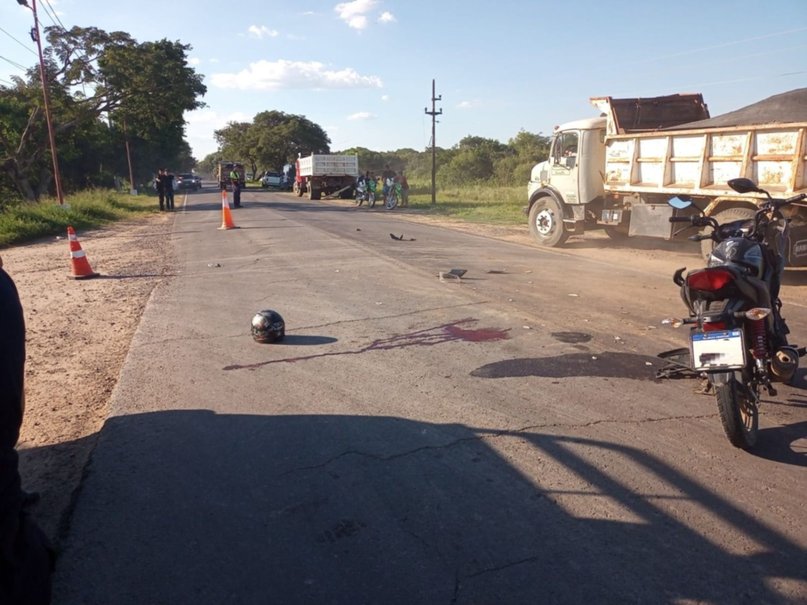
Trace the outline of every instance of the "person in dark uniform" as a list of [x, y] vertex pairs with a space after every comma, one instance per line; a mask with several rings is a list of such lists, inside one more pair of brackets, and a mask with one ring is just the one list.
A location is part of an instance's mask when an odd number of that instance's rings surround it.
[[165, 210], [164, 209], [165, 195], [165, 187], [163, 177], [163, 169], [158, 169], [157, 175], [155, 179], [155, 188], [157, 192], [159, 201], [159, 206], [161, 211]]
[[173, 187], [174, 175], [167, 170], [168, 169], [163, 169], [163, 178], [165, 193], [166, 205], [166, 209], [170, 211], [174, 211], [174, 189]]
[[25, 510], [32, 497], [22, 491], [16, 447], [24, 410], [25, 325], [22, 308], [14, 281], [2, 268], [2, 258], [0, 258], [0, 602], [4, 605], [37, 605], [49, 603], [51, 594], [51, 575], [53, 567], [53, 552], [46, 537]]
[[241, 201], [240, 196], [241, 192], [240, 175], [238, 171], [235, 166], [234, 166], [229, 175], [232, 186], [233, 194], [233, 204], [235, 208], [241, 207]]

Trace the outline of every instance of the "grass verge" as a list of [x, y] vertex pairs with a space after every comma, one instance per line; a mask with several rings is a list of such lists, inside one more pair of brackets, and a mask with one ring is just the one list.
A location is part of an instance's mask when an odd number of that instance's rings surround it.
[[78, 193], [69, 197], [64, 206], [60, 206], [56, 200], [43, 200], [37, 203], [23, 202], [5, 206], [0, 213], [0, 248], [43, 237], [64, 234], [68, 225], [78, 229], [96, 228], [111, 222], [156, 212], [156, 204], [154, 196], [134, 196], [109, 190], [92, 190]]
[[470, 222], [509, 225], [521, 225], [527, 222], [522, 208], [527, 205], [526, 194], [526, 187], [473, 187], [437, 189], [435, 205], [431, 205], [431, 193], [429, 187], [413, 187], [410, 191], [410, 208], [422, 214], [449, 217]]

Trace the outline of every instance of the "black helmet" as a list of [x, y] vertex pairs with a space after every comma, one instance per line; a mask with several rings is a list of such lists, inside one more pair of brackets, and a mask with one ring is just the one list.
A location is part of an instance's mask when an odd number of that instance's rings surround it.
[[281, 341], [284, 337], [285, 333], [285, 323], [280, 314], [273, 310], [261, 310], [252, 318], [251, 325], [251, 332], [254, 340], [261, 343], [269, 343]]

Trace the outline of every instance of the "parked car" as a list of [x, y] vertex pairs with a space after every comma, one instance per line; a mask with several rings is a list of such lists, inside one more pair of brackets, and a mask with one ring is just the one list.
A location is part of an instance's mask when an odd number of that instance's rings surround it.
[[175, 190], [190, 190], [195, 191], [201, 188], [201, 179], [197, 179], [195, 175], [188, 173], [180, 174], [175, 177]]
[[263, 188], [269, 188], [282, 189], [284, 185], [284, 174], [280, 172], [265, 172], [261, 179], [261, 184]]

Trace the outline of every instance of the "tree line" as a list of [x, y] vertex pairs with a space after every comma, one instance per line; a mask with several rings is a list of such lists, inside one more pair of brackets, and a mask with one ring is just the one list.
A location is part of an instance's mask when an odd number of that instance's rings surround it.
[[[330, 139], [322, 128], [301, 115], [288, 114], [280, 111], [266, 111], [257, 114], [251, 122], [231, 122], [213, 134], [219, 146], [217, 151], [205, 157], [199, 164], [199, 171], [214, 175], [218, 161], [240, 161], [257, 178], [263, 173], [280, 171], [283, 165], [298, 157], [318, 153], [357, 154], [360, 171], [379, 176], [387, 165], [397, 172], [406, 170], [410, 181], [430, 181], [432, 169], [432, 149], [419, 151], [409, 148], [380, 152], [361, 147], [332, 151]], [[439, 185], [451, 187], [482, 184], [501, 185], [526, 184], [535, 163], [548, 157], [550, 138], [522, 130], [506, 143], [484, 137], [468, 136], [451, 148], [435, 148], [436, 179]]]
[[[187, 62], [187, 54], [191, 47], [175, 41], [138, 42], [125, 32], [109, 32], [93, 27], [74, 27], [69, 29], [53, 26], [43, 30], [48, 43], [43, 54], [63, 190], [70, 192], [93, 187], [113, 187], [121, 185], [121, 176], [129, 177], [128, 147], [135, 183], [149, 182], [157, 167], [166, 166], [179, 170], [191, 169], [195, 162], [185, 138], [183, 112], [205, 106], [200, 99], [207, 92], [201, 77]], [[10, 85], [0, 86], [0, 207], [12, 198], [34, 201], [55, 191], [39, 67], [35, 66], [27, 70], [24, 77], [14, 76]]]
[[[410, 182], [425, 182], [431, 179], [432, 151], [407, 148], [377, 152], [362, 147], [333, 151], [325, 129], [303, 116], [272, 110], [260, 112], [250, 122], [231, 122], [213, 134], [219, 149], [197, 163], [186, 140], [184, 112], [204, 107], [202, 99], [207, 90], [202, 77], [187, 62], [188, 45], [166, 39], [141, 43], [122, 31], [107, 32], [96, 27], [50, 27], [45, 28], [44, 62], [63, 189], [68, 193], [92, 187], [124, 187], [150, 182], [158, 167], [214, 174], [218, 160], [241, 161], [255, 177], [266, 171], [279, 171], [286, 162], [310, 153], [342, 153], [358, 155], [360, 171], [379, 175], [387, 165], [399, 172], [406, 169]], [[23, 76], [12, 76], [10, 85], [0, 85], [0, 209], [11, 200], [35, 201], [55, 192], [39, 68], [33, 65]], [[521, 130], [506, 143], [470, 135], [452, 147], [435, 149], [438, 185], [455, 186], [482, 184], [507, 185], [527, 183], [532, 165], [548, 156], [549, 137]], [[134, 183], [128, 183], [130, 158]]]

